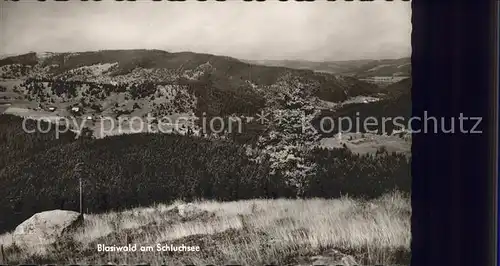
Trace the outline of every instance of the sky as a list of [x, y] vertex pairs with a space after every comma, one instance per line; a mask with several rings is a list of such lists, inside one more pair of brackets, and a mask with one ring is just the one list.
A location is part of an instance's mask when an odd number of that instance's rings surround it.
[[30, 52], [78, 52], [111, 49], [159, 49], [171, 52], [188, 51], [228, 56], [252, 60], [284, 60], [334, 61], [345, 60], [396, 58], [411, 56], [411, 3], [402, 1], [389, 2], [376, 0], [372, 2], [346, 1], [328, 2], [324, 0], [313, 2], [280, 2], [273, 0], [262, 2], [246, 2], [239, 0], [197, 2], [193, 0], [178, 2], [142, 0], [138, 2], [121, 2], [106, 0], [99, 2], [71, 0], [67, 2], [50, 1], [45, 2], [27, 1], [0, 1], [0, 54], [20, 54]]

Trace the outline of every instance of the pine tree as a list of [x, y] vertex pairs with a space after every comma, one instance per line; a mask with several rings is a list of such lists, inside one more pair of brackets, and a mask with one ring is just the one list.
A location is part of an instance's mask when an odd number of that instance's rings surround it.
[[295, 188], [297, 197], [302, 197], [307, 189], [310, 177], [314, 174], [315, 164], [313, 161], [307, 159], [307, 155], [312, 147], [314, 147], [319, 138], [318, 133], [312, 128], [307, 126], [316, 114], [313, 107], [307, 100], [311, 98], [309, 94], [311, 90], [305, 88], [306, 84], [297, 79], [287, 80], [282, 84], [281, 97], [277, 104], [282, 107], [278, 109], [274, 109], [273, 118], [264, 136], [260, 137], [257, 146], [265, 152], [269, 157], [271, 164], [271, 174], [277, 174], [281, 175], [286, 179], [287, 185]]

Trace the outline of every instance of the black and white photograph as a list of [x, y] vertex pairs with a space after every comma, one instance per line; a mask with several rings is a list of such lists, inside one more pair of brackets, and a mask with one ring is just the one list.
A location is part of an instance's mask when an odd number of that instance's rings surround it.
[[30, 263], [45, 264], [254, 265], [411, 265], [411, 159], [412, 137], [411, 60], [412, 10], [410, 1], [221, 1], [0, 1], [0, 263], [11, 265]]

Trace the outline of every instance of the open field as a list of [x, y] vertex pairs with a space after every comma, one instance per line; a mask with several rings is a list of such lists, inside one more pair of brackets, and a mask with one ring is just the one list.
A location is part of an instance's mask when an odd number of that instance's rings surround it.
[[342, 148], [343, 144], [353, 152], [359, 154], [375, 153], [379, 149], [383, 147], [389, 152], [396, 152], [411, 155], [411, 140], [400, 137], [396, 135], [391, 135], [387, 136], [367, 133], [343, 133], [340, 141], [337, 137], [327, 138], [323, 138], [321, 141], [321, 146], [327, 148]]
[[22, 108], [36, 108], [37, 103], [26, 100], [23, 94], [17, 91], [15, 91], [15, 87], [19, 87], [23, 80], [17, 79], [13, 80], [0, 80], [0, 87], [5, 89], [0, 90], [0, 110], [7, 105], [10, 106], [14, 106]]
[[7, 110], [9, 108], [10, 104], [1, 104], [0, 107], [0, 114], [4, 113], [6, 109]]
[[[411, 154], [411, 140], [403, 138], [397, 135], [391, 135], [387, 136], [368, 133], [343, 133], [342, 138], [340, 141], [337, 137], [323, 138], [319, 146], [327, 148], [342, 148], [344, 143], [349, 150], [355, 153], [360, 154], [374, 153], [379, 149], [383, 147], [389, 152], [399, 152], [407, 154]], [[87, 120], [85, 122], [86, 116], [80, 117], [70, 117], [71, 128], [79, 128], [82, 126], [88, 127], [94, 131], [94, 137], [99, 138], [116, 135], [143, 132], [147, 132], [149, 125], [141, 123], [141, 120], [130, 120], [123, 116], [119, 122], [116, 118], [107, 117], [103, 120], [96, 119], [95, 121]], [[30, 117], [34, 119], [42, 119], [54, 121], [59, 121], [63, 116], [53, 112], [17, 107], [10, 105], [0, 105], [0, 112], [23, 117]], [[174, 114], [163, 118], [171, 120], [164, 120], [176, 122], [179, 116], [189, 117], [189, 114]], [[162, 132], [166, 133], [175, 128], [181, 128], [181, 123], [177, 127], [174, 125], [170, 126], [162, 125]], [[157, 126], [151, 125], [151, 130], [157, 130]]]
[[[30, 251], [39, 255], [32, 255], [15, 247], [12, 243], [12, 235], [8, 233], [0, 236], [0, 244], [4, 244], [9, 263], [25, 262], [42, 263], [64, 262], [79, 263], [135, 263], [146, 262], [154, 264], [163, 262], [169, 265], [184, 265], [190, 263], [197, 265], [206, 265], [210, 263], [217, 265], [232, 262], [237, 262], [244, 265], [262, 265], [266, 263], [272, 263], [280, 265], [307, 265], [324, 263], [330, 265], [336, 262], [352, 265], [348, 261], [355, 261], [360, 265], [409, 265], [411, 235], [410, 226], [411, 208], [408, 195], [394, 192], [371, 201], [356, 200], [346, 197], [339, 199], [321, 199], [297, 200], [285, 199], [270, 200], [260, 199], [231, 202], [197, 201], [193, 205], [198, 211], [195, 215], [184, 217], [173, 211], [182, 201], [169, 205], [159, 204], [146, 208], [138, 208], [120, 212], [110, 212], [103, 214], [86, 214], [83, 228], [72, 235], [72, 239], [68, 240], [46, 250]], [[136, 244], [140, 246], [154, 246], [155, 250], [147, 252], [97, 252], [97, 244], [118, 245]], [[156, 251], [157, 244], [200, 246], [200, 252], [164, 252]]]

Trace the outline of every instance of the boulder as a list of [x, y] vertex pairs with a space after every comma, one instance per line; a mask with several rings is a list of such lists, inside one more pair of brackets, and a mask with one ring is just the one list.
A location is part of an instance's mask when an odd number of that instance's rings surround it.
[[215, 214], [209, 212], [205, 210], [203, 210], [197, 207], [193, 204], [192, 203], [188, 203], [186, 204], [182, 204], [178, 205], [171, 209], [171, 213], [172, 212], [180, 216], [181, 219], [188, 220], [206, 218], [212, 217]]
[[317, 265], [352, 266], [357, 266], [361, 264], [358, 264], [353, 256], [345, 254], [337, 250], [333, 249], [322, 251], [320, 255], [302, 257], [296, 258], [294, 265], [305, 266]]
[[83, 219], [78, 212], [61, 210], [52, 210], [34, 214], [34, 215], [17, 226], [13, 234], [13, 240], [16, 245], [22, 249], [36, 253], [43, 253], [47, 247], [55, 243], [60, 240], [83, 223]]
[[348, 256], [344, 256], [340, 261], [341, 265], [350, 266], [355, 266], [359, 265], [356, 261], [354, 257], [350, 255], [346, 255]]
[[179, 215], [185, 218], [194, 216], [198, 214], [203, 213], [204, 211], [198, 208], [191, 203], [187, 203], [189, 204], [184, 204], [177, 206], [177, 210]]
[[316, 256], [312, 258], [312, 264], [315, 265], [333, 265], [338, 266], [336, 265], [349, 266], [357, 266], [359, 265], [356, 261], [353, 256], [348, 255], [346, 256], [342, 256], [339, 260], [338, 256]]

